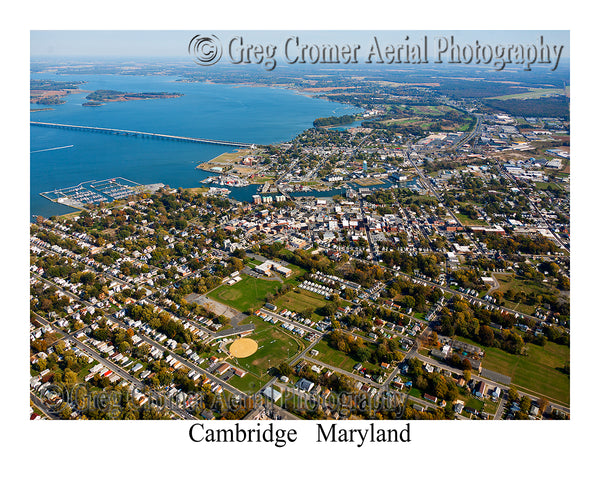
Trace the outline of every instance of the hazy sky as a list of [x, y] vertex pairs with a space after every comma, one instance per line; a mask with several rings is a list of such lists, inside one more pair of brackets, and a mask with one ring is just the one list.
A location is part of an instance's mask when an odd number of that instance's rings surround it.
[[224, 43], [236, 35], [243, 35], [244, 39], [251, 42], [282, 44], [286, 38], [292, 35], [298, 35], [303, 42], [356, 43], [367, 45], [376, 33], [378, 40], [393, 43], [402, 42], [407, 34], [413, 42], [426, 36], [430, 39], [440, 35], [448, 37], [453, 34], [457, 42], [474, 44], [475, 40], [492, 45], [497, 44], [520, 44], [535, 43], [539, 41], [539, 37], [543, 35], [545, 43], [564, 45], [563, 58], [569, 57], [569, 31], [520, 30], [516, 31], [476, 31], [472, 30], [420, 31], [415, 30], [391, 31], [366, 30], [362, 31], [303, 31], [299, 30], [281, 31], [245, 31], [241, 30], [217, 31], [169, 31], [121, 30], [111, 31], [91, 30], [85, 31], [33, 30], [30, 35], [31, 41], [30, 50], [31, 56], [49, 55], [56, 56], [159, 56], [186, 57], [189, 40], [196, 34], [216, 34]]

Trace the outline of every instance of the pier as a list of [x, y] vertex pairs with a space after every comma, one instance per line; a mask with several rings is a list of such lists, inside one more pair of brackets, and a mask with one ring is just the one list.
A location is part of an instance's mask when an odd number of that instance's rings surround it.
[[149, 192], [153, 192], [165, 185], [161, 184], [142, 185], [122, 177], [115, 178], [98, 181], [94, 180], [86, 181], [74, 186], [55, 189], [54, 190], [40, 193], [41, 196], [51, 201], [69, 206], [78, 209], [83, 209], [90, 204], [97, 204], [101, 202], [110, 202], [117, 200], [125, 199], [131, 196], [145, 191]]
[[145, 132], [110, 128], [86, 126], [41, 122], [31, 121], [29, 125], [36, 126], [63, 129], [118, 135], [175, 141], [219, 145], [246, 148], [253, 148], [255, 144], [223, 140], [218, 140], [180, 136]]

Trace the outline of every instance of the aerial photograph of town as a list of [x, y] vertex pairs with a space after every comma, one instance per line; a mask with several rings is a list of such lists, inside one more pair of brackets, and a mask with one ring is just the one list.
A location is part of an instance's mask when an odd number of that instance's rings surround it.
[[359, 480], [483, 477], [487, 480], [588, 478], [595, 472], [597, 375], [598, 260], [597, 61], [595, 16], [565, 2], [496, 2], [282, 1], [171, 2], [35, 0], [7, 9], [4, 28], [3, 203], [3, 392], [5, 477], [128, 478], [149, 480], [171, 478], [254, 480], [265, 478]]
[[[466, 420], [570, 420], [570, 72], [568, 31], [342, 32], [225, 31], [205, 32], [89, 32], [31, 31], [30, 73], [29, 418], [35, 420], [396, 420]], [[85, 39], [86, 34], [99, 38], [153, 35], [173, 38], [181, 46], [179, 56], [44, 56], [42, 46], [64, 35]], [[338, 434], [327, 427], [321, 432], [326, 440]]]

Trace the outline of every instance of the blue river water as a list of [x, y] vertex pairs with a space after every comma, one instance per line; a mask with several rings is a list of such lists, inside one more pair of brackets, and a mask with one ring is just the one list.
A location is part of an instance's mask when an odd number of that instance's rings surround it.
[[[67, 96], [65, 104], [52, 106], [52, 110], [32, 112], [30, 118], [34, 121], [123, 129], [184, 136], [265, 144], [288, 141], [304, 130], [311, 127], [314, 119], [319, 117], [357, 113], [358, 109], [352, 106], [309, 97], [287, 89], [200, 83], [177, 82], [177, 76], [72, 75], [32, 74], [31, 78], [52, 79], [59, 81], [82, 80], [86, 82], [79, 88], [88, 91], [107, 89], [129, 92], [176, 92], [185, 94], [177, 98], [107, 103], [99, 107], [84, 107], [86, 92]], [[41, 192], [72, 186], [91, 180], [101, 180], [120, 176], [142, 184], [163, 183], [173, 187], [197, 187], [209, 174], [194, 167], [234, 148], [225, 146], [187, 143], [56, 129], [32, 126], [30, 131], [30, 211], [32, 215], [52, 216], [70, 212], [71, 208], [51, 202], [40, 196]], [[256, 190], [255, 186], [232, 189], [231, 198], [249, 201]], [[32, 104], [32, 108], [45, 107]]]

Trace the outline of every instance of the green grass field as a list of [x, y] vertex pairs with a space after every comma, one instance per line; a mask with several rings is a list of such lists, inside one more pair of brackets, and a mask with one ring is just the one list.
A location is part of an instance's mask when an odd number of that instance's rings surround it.
[[248, 337], [254, 340], [258, 343], [258, 350], [252, 355], [248, 357], [239, 359], [231, 358], [231, 363], [238, 366], [254, 375], [258, 380], [262, 379], [267, 379], [267, 370], [271, 367], [275, 367], [297, 354], [300, 350], [305, 348], [307, 344], [304, 340], [260, 319], [255, 322], [256, 328], [254, 332]]
[[[570, 359], [570, 347], [549, 342], [543, 347], [532, 344], [527, 344], [528, 355], [514, 355], [497, 348], [484, 347], [485, 355], [482, 367], [511, 377], [511, 381], [521, 390], [527, 390], [533, 394], [537, 393], [567, 405], [570, 403], [570, 381], [567, 375], [558, 370], [563, 367]], [[460, 340], [473, 344], [477, 343], [460, 337]]]
[[486, 226], [489, 224], [488, 223], [482, 220], [474, 219], [469, 218], [468, 216], [460, 213], [455, 213], [455, 215], [462, 224], [466, 226]]
[[[556, 293], [559, 291], [555, 287], [550, 284], [542, 284], [522, 278], [518, 278], [513, 274], [501, 274], [499, 273], [495, 275], [500, 285], [498, 291], [504, 293], [510, 289], [515, 293], [523, 292], [525, 294], [536, 293], [534, 294], [552, 293]], [[504, 301], [507, 307], [527, 314], [532, 314], [535, 310], [535, 306], [512, 302], [504, 299]]]
[[[327, 343], [325, 339], [320, 340], [313, 349], [318, 350], [319, 354], [315, 358], [320, 361], [346, 371], [352, 373], [354, 365], [359, 362], [343, 352], [332, 348]], [[378, 366], [368, 362], [361, 362], [364, 367], [369, 368], [375, 368]], [[369, 342], [365, 342], [365, 346], [366, 346], [374, 351], [375, 345]]]
[[483, 411], [491, 415], [495, 415], [497, 411], [499, 404], [498, 402], [494, 402], [489, 400], [485, 402], [483, 410]]
[[466, 401], [465, 403], [465, 407], [469, 407], [474, 409], [478, 411], [482, 411], [484, 407], [484, 402], [472, 396], [469, 396]]
[[247, 373], [244, 377], [232, 376], [228, 381], [229, 384], [247, 394], [251, 394], [259, 390], [267, 381], [267, 379], [261, 379], [255, 375], [251, 373]]
[[552, 182], [535, 182], [535, 187], [540, 190], [556, 189], [557, 190], [564, 190], [564, 187], [556, 183]]
[[[291, 291], [276, 300], [275, 305], [282, 309], [288, 309], [300, 313], [305, 312], [308, 308], [317, 309], [323, 306], [327, 303], [323, 296], [302, 289], [298, 289], [298, 291]], [[313, 314], [313, 320], [317, 320], [321, 318], [319, 315]]]
[[282, 283], [276, 280], [267, 280], [259, 279], [242, 274], [242, 280], [232, 286], [222, 285], [208, 294], [209, 297], [224, 304], [241, 311], [245, 311], [249, 309], [255, 309], [264, 304], [266, 295], [274, 292], [277, 288], [281, 287]]

